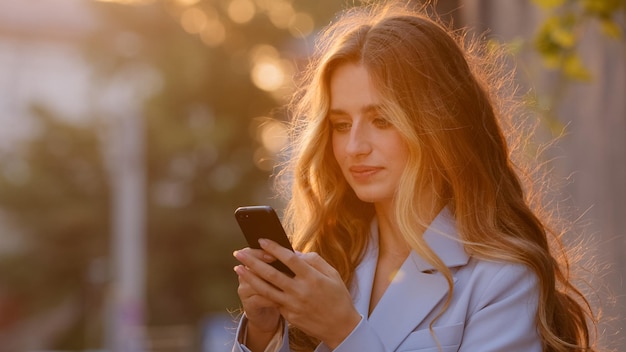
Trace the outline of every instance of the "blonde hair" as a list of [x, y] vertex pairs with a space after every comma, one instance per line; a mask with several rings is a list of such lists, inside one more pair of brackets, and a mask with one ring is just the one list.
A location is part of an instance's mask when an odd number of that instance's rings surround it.
[[[451, 274], [446, 266], [418, 234], [426, 230], [432, 210], [448, 206], [454, 215], [459, 233], [468, 253], [479, 258], [524, 264], [537, 275], [540, 293], [536, 322], [546, 351], [594, 351], [588, 327], [588, 320], [595, 323], [590, 307], [583, 294], [570, 283], [569, 265], [560, 245], [559, 233], [552, 231], [538, 217], [543, 211], [538, 207], [531, 211], [530, 198], [536, 197], [529, 186], [524, 188], [519, 176], [529, 176], [528, 171], [513, 163], [502, 126], [512, 113], [506, 109], [500, 90], [509, 78], [494, 74], [499, 61], [480, 46], [451, 31], [420, 9], [412, 9], [404, 5], [388, 4], [349, 9], [320, 35], [315, 55], [302, 77], [302, 82], [290, 106], [292, 117], [292, 143], [289, 149], [290, 157], [279, 177], [288, 181], [289, 198], [285, 212], [285, 223], [295, 248], [305, 252], [315, 251], [335, 267], [348, 287], [368, 241], [370, 223], [374, 214], [373, 205], [360, 201], [346, 182], [334, 158], [330, 141], [331, 132], [327, 116], [330, 104], [329, 81], [334, 69], [346, 63], [364, 64], [382, 97], [384, 113], [398, 129], [409, 146], [409, 157], [395, 199], [396, 221], [406, 242], [447, 278], [451, 293], [453, 289]], [[292, 348], [302, 350], [313, 349], [319, 342], [291, 326], [290, 331]], [[436, 203], [425, 209], [418, 204], [422, 189], [435, 193]]]

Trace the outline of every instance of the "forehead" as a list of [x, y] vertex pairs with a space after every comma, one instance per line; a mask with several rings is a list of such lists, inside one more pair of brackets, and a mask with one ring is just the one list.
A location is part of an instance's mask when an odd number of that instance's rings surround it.
[[338, 110], [336, 109], [349, 111], [356, 109], [360, 110], [364, 107], [380, 104], [380, 96], [378, 91], [372, 82], [371, 77], [366, 67], [361, 64], [346, 63], [339, 66], [332, 71], [330, 78], [330, 85], [329, 83], [331, 109]]

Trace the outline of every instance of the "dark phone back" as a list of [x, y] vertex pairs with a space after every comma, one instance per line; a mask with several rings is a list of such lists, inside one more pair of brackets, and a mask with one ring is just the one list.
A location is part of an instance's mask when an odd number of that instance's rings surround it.
[[[258, 239], [263, 238], [270, 239], [276, 242], [280, 245], [293, 251], [293, 249], [278, 217], [273, 208], [269, 206], [248, 206], [235, 209], [235, 215], [236, 219], [247, 241], [250, 248], [259, 248]], [[294, 276], [293, 272], [280, 261], [274, 261], [271, 265], [290, 276]]]
[[279, 219], [273, 208], [269, 206], [249, 206], [238, 208], [235, 212], [236, 219], [248, 243], [251, 248], [260, 248], [258, 241], [259, 238], [265, 238], [273, 240], [282, 246], [293, 251], [291, 245]]

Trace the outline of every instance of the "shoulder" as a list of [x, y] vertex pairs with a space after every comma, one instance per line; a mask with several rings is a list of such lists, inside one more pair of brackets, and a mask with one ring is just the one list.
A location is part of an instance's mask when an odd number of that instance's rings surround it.
[[[440, 330], [461, 330], [462, 340], [459, 351], [525, 351], [541, 351], [541, 339], [537, 332], [536, 319], [539, 297], [539, 290], [535, 273], [529, 268], [520, 264], [482, 260], [471, 256], [466, 265], [450, 268], [454, 284], [449, 301], [440, 301], [440, 307], [447, 303], [447, 307], [443, 310], [434, 309], [428, 322], [433, 322], [433, 328], [438, 334]], [[430, 326], [423, 323], [420, 328], [427, 332]]]
[[[453, 274], [455, 281], [453, 296], [450, 308], [451, 316], [462, 317], [464, 325], [463, 351], [541, 351], [541, 339], [537, 332], [536, 317], [540, 293], [537, 275], [528, 267], [521, 264], [489, 261], [471, 258], [467, 265], [457, 268]], [[494, 335], [497, 330], [501, 332]]]
[[534, 306], [539, 294], [538, 281], [537, 275], [527, 266], [516, 263], [489, 261], [472, 257], [467, 265], [454, 269], [453, 274], [455, 282], [454, 289], [458, 295], [465, 296], [470, 307], [475, 311], [500, 301], [510, 301], [527, 302], [530, 306]]
[[518, 280], [518, 279], [536, 281], [536, 274], [527, 266], [522, 264], [509, 262], [485, 260], [472, 256], [466, 265], [458, 267], [454, 270], [456, 275], [465, 277], [471, 280], [494, 284], [502, 281], [507, 282]]

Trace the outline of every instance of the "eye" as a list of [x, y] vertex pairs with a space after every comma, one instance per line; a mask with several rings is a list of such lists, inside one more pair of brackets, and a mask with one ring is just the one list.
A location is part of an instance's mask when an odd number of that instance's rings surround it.
[[383, 129], [391, 127], [392, 125], [387, 119], [380, 117], [378, 117], [373, 119], [373, 124], [378, 128]]
[[333, 131], [340, 132], [347, 132], [350, 130], [351, 124], [347, 122], [331, 122], [331, 126], [333, 130]]

